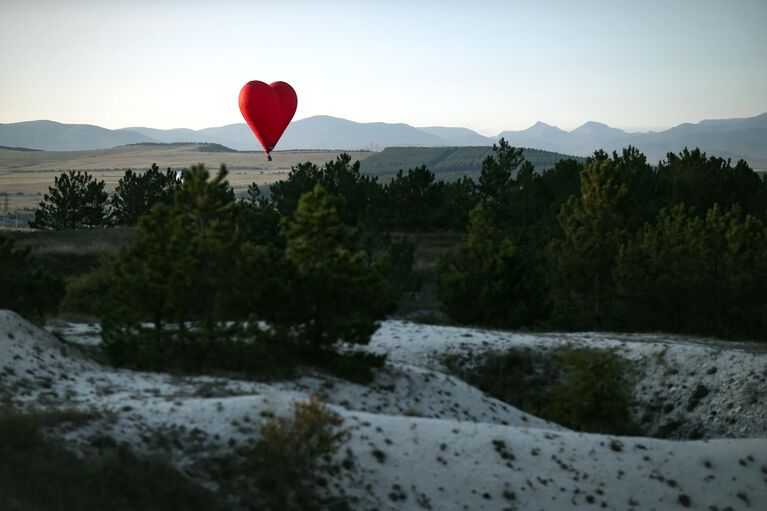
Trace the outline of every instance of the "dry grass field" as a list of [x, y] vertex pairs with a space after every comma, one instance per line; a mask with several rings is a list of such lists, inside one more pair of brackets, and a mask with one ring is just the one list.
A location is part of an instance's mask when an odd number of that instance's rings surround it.
[[[24, 151], [0, 148], [0, 213], [4, 212], [6, 196], [10, 211], [36, 207], [55, 179], [62, 171], [71, 169], [86, 170], [105, 182], [107, 190], [111, 192], [126, 169], [144, 170], [156, 163], [162, 168], [186, 168], [193, 164], [204, 163], [209, 169], [217, 169], [222, 163], [226, 164], [230, 172], [228, 179], [238, 194], [244, 191], [250, 183], [267, 184], [282, 179], [296, 163], [309, 161], [320, 164], [333, 159], [342, 151], [277, 151], [273, 153], [273, 161], [268, 162], [263, 152], [204, 152], [195, 144], [178, 145], [147, 145], [125, 146], [107, 149], [83, 151]], [[362, 160], [374, 153], [349, 151], [354, 160]]]

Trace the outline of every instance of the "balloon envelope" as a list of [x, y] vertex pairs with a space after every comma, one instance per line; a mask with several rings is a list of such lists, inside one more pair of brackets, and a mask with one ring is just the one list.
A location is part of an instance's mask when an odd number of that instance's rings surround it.
[[239, 99], [240, 112], [268, 155], [273, 150], [285, 130], [294, 116], [297, 106], [297, 97], [295, 91], [288, 83], [280, 81], [269, 84], [259, 81], [250, 81], [244, 85], [240, 92]]

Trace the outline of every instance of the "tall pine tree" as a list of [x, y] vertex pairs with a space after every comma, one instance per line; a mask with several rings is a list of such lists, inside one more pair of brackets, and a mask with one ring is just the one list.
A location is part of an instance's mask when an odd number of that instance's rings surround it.
[[222, 334], [224, 321], [232, 317], [227, 296], [233, 285], [233, 271], [237, 257], [236, 212], [233, 193], [225, 180], [226, 170], [223, 166], [216, 177], [212, 179], [204, 166], [194, 166], [186, 176], [172, 206], [158, 205], [147, 215], [141, 218], [138, 231], [131, 246], [121, 251], [111, 266], [111, 290], [101, 313], [105, 345], [117, 362], [130, 361], [149, 366], [172, 364], [171, 356], [185, 357], [183, 364], [187, 367], [200, 363], [204, 354], [200, 347], [200, 339], [211, 340]]
[[287, 242], [284, 256], [293, 268], [291, 293], [292, 303], [284, 305], [292, 310], [283, 320], [288, 320], [297, 340], [315, 348], [331, 347], [338, 342], [366, 344], [378, 326], [377, 322], [393, 309], [394, 303], [392, 294], [388, 288], [383, 267], [376, 265], [368, 266], [365, 253], [361, 250], [358, 231], [344, 224], [341, 218], [341, 199], [330, 194], [318, 184], [312, 191], [303, 195], [293, 216], [283, 220], [283, 232]]
[[547, 250], [550, 261], [552, 300], [556, 317], [565, 326], [573, 328], [592, 328], [605, 325], [609, 317], [614, 288], [611, 272], [620, 247], [627, 237], [626, 225], [628, 188], [620, 181], [614, 160], [604, 159], [591, 162], [582, 173], [580, 195], [571, 198], [562, 208], [558, 219], [565, 237], [551, 242]]

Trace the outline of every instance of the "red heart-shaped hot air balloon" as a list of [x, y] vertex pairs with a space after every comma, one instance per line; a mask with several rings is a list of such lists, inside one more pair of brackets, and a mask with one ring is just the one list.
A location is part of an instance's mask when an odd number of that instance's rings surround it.
[[271, 153], [285, 130], [294, 116], [297, 106], [297, 97], [295, 91], [288, 83], [280, 81], [269, 84], [259, 81], [250, 81], [244, 85], [240, 92], [239, 99], [239, 107], [244, 118], [263, 147], [267, 154]]

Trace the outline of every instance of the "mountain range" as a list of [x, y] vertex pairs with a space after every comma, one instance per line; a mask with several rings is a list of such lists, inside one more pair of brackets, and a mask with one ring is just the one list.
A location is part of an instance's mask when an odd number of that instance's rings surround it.
[[[612, 151], [631, 145], [638, 147], [653, 162], [663, 159], [668, 152], [677, 152], [686, 147], [699, 147], [711, 154], [736, 159], [743, 158], [757, 169], [767, 169], [767, 113], [753, 117], [732, 119], [706, 120], [694, 124], [687, 123], [659, 132], [631, 133], [592, 120], [569, 132], [542, 122], [520, 131], [505, 131], [494, 137], [487, 137], [466, 128], [454, 127], [416, 127], [401, 123], [361, 123], [329, 116], [315, 116], [291, 122], [277, 147], [282, 150], [306, 149], [381, 150], [387, 147], [423, 147], [490, 146], [502, 137], [515, 146], [581, 156], [589, 155], [596, 149]], [[92, 125], [59, 123], [43, 120], [0, 124], [0, 145], [47, 150], [79, 150], [105, 148], [129, 144], [154, 143], [203, 142], [217, 143], [237, 150], [260, 150], [255, 138], [245, 123], [194, 130], [181, 128], [165, 130], [142, 127], [134, 127], [112, 130]]]

